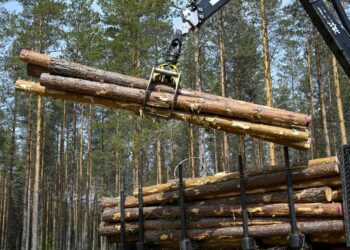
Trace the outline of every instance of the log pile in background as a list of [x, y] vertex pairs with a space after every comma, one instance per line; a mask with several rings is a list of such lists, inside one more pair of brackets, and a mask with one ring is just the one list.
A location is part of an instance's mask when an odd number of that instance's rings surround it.
[[[181, 88], [177, 97], [175, 107], [171, 118], [237, 134], [246, 135], [256, 138], [304, 150], [310, 148], [310, 140], [307, 128], [311, 120], [311, 116], [241, 101], [200, 92], [188, 89]], [[40, 95], [86, 103], [93, 103], [115, 108], [131, 111], [139, 115], [141, 110], [148, 82], [146, 80], [101, 70], [26, 50], [22, 50], [20, 56], [22, 60], [28, 63], [28, 76], [39, 77], [39, 83], [20, 80], [16, 82], [16, 90]], [[153, 87], [152, 91], [149, 95], [146, 109], [148, 113], [166, 116], [169, 112], [173, 98], [173, 91], [171, 87], [159, 84]]]
[[[184, 180], [184, 191], [186, 199], [187, 231], [187, 236], [199, 246], [203, 248], [214, 246], [229, 246], [240, 245], [243, 230], [242, 228], [238, 173], [220, 173], [213, 176]], [[292, 170], [295, 206], [300, 231], [306, 235], [309, 241], [317, 243], [344, 243], [343, 226], [341, 187], [338, 162], [336, 157], [329, 157], [293, 166]], [[249, 219], [249, 230], [251, 235], [266, 245], [279, 245], [288, 243], [287, 237], [290, 231], [288, 206], [285, 179], [285, 172], [283, 167], [276, 167], [272, 171], [264, 170], [247, 172], [246, 182]], [[167, 183], [153, 186], [145, 187], [143, 191], [145, 226], [145, 239], [164, 247], [177, 247], [180, 237], [180, 212], [178, 201], [177, 181], [173, 180]], [[100, 199], [100, 204], [103, 210], [101, 223], [99, 229], [101, 235], [107, 236], [110, 242], [120, 242], [120, 217], [119, 198], [104, 198]], [[125, 206], [126, 232], [127, 240], [133, 242], [137, 240], [138, 226], [138, 207], [137, 192], [132, 196], [126, 197]]]

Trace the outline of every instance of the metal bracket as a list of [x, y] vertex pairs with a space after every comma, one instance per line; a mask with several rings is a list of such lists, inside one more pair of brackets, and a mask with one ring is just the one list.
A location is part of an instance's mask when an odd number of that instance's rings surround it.
[[350, 145], [343, 145], [342, 148], [342, 157], [343, 159], [342, 166], [340, 166], [341, 179], [342, 183], [342, 191], [343, 207], [344, 223], [344, 227], [346, 243], [347, 247], [350, 247], [350, 194]]
[[[162, 64], [159, 68], [153, 67], [151, 75], [145, 92], [145, 95], [142, 108], [142, 114], [144, 115], [148, 114], [157, 117], [166, 119], [170, 119], [172, 116], [175, 106], [178, 94], [180, 84], [181, 74], [177, 72], [177, 69], [175, 65]], [[151, 113], [146, 111], [147, 101], [149, 96], [151, 92], [150, 90], [152, 85], [157, 81], [161, 82], [165, 82], [166, 77], [172, 78], [173, 82], [168, 84], [170, 86], [172, 83], [174, 88], [173, 98], [170, 111], [168, 115], [163, 115]], [[173, 70], [168, 70], [164, 68], [167, 66], [174, 66]]]

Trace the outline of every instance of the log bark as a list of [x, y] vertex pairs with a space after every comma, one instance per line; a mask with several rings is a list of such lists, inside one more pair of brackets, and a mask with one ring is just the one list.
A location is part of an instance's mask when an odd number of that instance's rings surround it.
[[[332, 197], [333, 193], [331, 187], [321, 187], [317, 188], [312, 188], [300, 190], [294, 192], [294, 201], [300, 203], [323, 202], [328, 202], [332, 201]], [[284, 191], [276, 191], [278, 192], [252, 194], [247, 196], [247, 202], [255, 204], [260, 203], [284, 203], [287, 199], [287, 193]], [[189, 204], [193, 206], [199, 205], [204, 206], [217, 206], [226, 205], [241, 204], [241, 200], [240, 196], [235, 196], [233, 197], [223, 198], [200, 201]], [[170, 195], [168, 200], [165, 196], [154, 194], [156, 195], [145, 196], [143, 200], [144, 205], [151, 205], [171, 203], [178, 199], [178, 195], [175, 193]], [[102, 198], [100, 202], [102, 207], [112, 207], [119, 206], [120, 198]], [[138, 200], [134, 197], [130, 196], [126, 198], [125, 205], [126, 208], [138, 207]]]
[[[203, 218], [191, 220], [186, 226], [187, 229], [198, 229], [215, 228], [238, 227], [242, 227], [243, 223], [240, 218], [227, 217], [227, 218], [214, 217], [212, 218]], [[180, 229], [180, 220], [145, 220], [144, 225], [144, 230], [157, 230]], [[290, 219], [287, 217], [283, 217], [281, 218], [253, 218], [249, 219], [248, 224], [249, 226], [262, 225], [266, 225], [268, 226], [289, 223]], [[121, 232], [121, 227], [120, 223], [110, 223], [102, 221], [99, 226], [98, 230], [101, 235], [106, 236], [119, 235]], [[138, 222], [129, 222], [125, 224], [126, 234], [135, 234], [139, 232], [139, 226]], [[313, 222], [320, 219], [310, 218], [298, 218], [298, 222]]]
[[[341, 203], [297, 203], [295, 206], [297, 216], [314, 217], [342, 217], [342, 207]], [[239, 216], [241, 215], [241, 205], [223, 205], [221, 206], [188, 206], [186, 209], [186, 215], [194, 217], [216, 217]], [[286, 203], [278, 203], [276, 204], [252, 204], [248, 205], [248, 213], [254, 217], [281, 217], [289, 215], [288, 204]], [[178, 206], [165, 206], [163, 207], [144, 207], [144, 216], [148, 219], [152, 219], [165, 218], [170, 219], [179, 217], [180, 210]], [[102, 220], [106, 222], [120, 221], [120, 208], [105, 208], [102, 215]], [[138, 219], [138, 208], [129, 208], [125, 210], [125, 217], [126, 221], [134, 221]]]
[[[298, 169], [292, 172], [292, 176], [294, 182], [293, 189], [304, 189], [309, 187], [336, 186], [340, 184], [340, 177], [338, 176], [339, 170], [337, 164], [329, 164], [305, 169]], [[184, 190], [187, 201], [191, 201], [239, 195], [239, 182], [238, 178], [233, 180], [225, 181], [196, 187], [192, 188], [188, 188]], [[269, 174], [254, 176], [246, 178], [246, 185], [247, 193], [264, 193], [279, 190], [286, 190], [285, 177], [285, 172], [277, 172]], [[173, 191], [144, 196], [144, 204], [158, 204], [164, 202], [172, 202], [178, 199], [178, 191]], [[137, 201], [136, 197], [128, 197], [126, 201], [126, 206], [134, 206]], [[114, 199], [113, 206], [116, 206], [118, 201]]]
[[[20, 54], [20, 58], [27, 63], [41, 66], [41, 68], [37, 68], [29, 71], [29, 73], [35, 71], [37, 76], [42, 73], [48, 72], [57, 75], [65, 76], [100, 82], [141, 89], [146, 89], [148, 84], [148, 80], [128, 76], [112, 72], [105, 71], [60, 59], [45, 55], [32, 51], [26, 50], [22, 50]], [[204, 102], [209, 100], [218, 101], [222, 103], [227, 103], [226, 109], [229, 108], [240, 110], [237, 114], [245, 116], [245, 119], [250, 119], [253, 121], [263, 121], [266, 117], [266, 122], [274, 122], [277, 124], [290, 124], [288, 125], [307, 127], [311, 120], [310, 116], [288, 111], [284, 111], [284, 113], [280, 115], [280, 110], [255, 104], [209, 94], [194, 90], [181, 88], [178, 95], [183, 96], [199, 98]], [[157, 85], [154, 90], [172, 94], [173, 90], [171, 87], [162, 85]]]
[[[300, 142], [282, 141], [270, 135], [276, 133], [275, 127], [261, 124], [254, 124], [218, 117], [203, 115], [192, 113], [192, 114], [179, 111], [174, 111], [172, 115], [173, 119], [184, 121], [204, 126], [222, 130], [232, 133], [236, 133], [249, 134], [259, 139], [269, 140], [282, 145], [287, 144], [291, 147], [298, 149], [304, 150], [308, 149], [310, 145], [309, 140], [305, 142]], [[67, 100], [84, 103], [97, 104], [112, 108], [128, 110], [138, 115], [140, 114], [141, 104], [127, 103], [113, 100], [106, 98], [87, 95], [80, 95], [65, 91], [52, 89], [43, 87], [36, 83], [28, 81], [18, 80], [16, 83], [16, 91], [31, 93], [43, 96], [48, 96], [54, 98]], [[168, 110], [160, 108], [153, 108], [149, 107], [145, 110], [151, 114], [168, 115]], [[295, 130], [282, 129], [292, 133]], [[266, 131], [266, 128], [270, 134], [262, 133], [262, 131]]]
[[[56, 76], [48, 74], [42, 74], [40, 78], [41, 85], [54, 89], [62, 90], [74, 93], [108, 98], [126, 102], [136, 103], [142, 105], [145, 97], [145, 90], [123, 87], [117, 85], [107, 84], [67, 77]], [[232, 107], [224, 103], [208, 100], [203, 101], [198, 98], [196, 98], [178, 95], [174, 109], [193, 113], [219, 115], [229, 118], [241, 118], [238, 116], [234, 117], [229, 115], [233, 112], [228, 110]], [[304, 129], [298, 130], [292, 130], [285, 128], [274, 126], [264, 126], [261, 124], [257, 124], [259, 120], [255, 117], [249, 120], [252, 124], [246, 123], [246, 128], [242, 131], [246, 131], [249, 135], [251, 130], [258, 131], [262, 134], [266, 134], [268, 137], [277, 138], [281, 140], [300, 142], [306, 142], [309, 138], [308, 132]], [[171, 94], [159, 92], [153, 92], [149, 95], [147, 105], [152, 107], [170, 109], [173, 101], [173, 95]], [[282, 114], [285, 111], [281, 110]]]
[[[239, 178], [238, 172], [229, 173], [225, 172], [221, 172], [214, 175], [206, 177], [194, 178], [184, 180], [184, 187], [189, 188], [196, 187], [208, 184], [211, 184], [219, 182], [226, 181]], [[155, 185], [143, 187], [143, 196], [147, 195], [164, 192], [178, 190], [178, 182], [175, 180], [171, 180], [166, 183], [162, 184]], [[312, 160], [307, 161], [309, 162], [292, 164], [292, 169], [312, 167], [322, 165], [333, 163], [339, 165], [339, 161], [337, 157], [328, 157]], [[252, 170], [246, 172], [244, 176], [250, 176], [263, 175], [272, 173], [277, 172], [285, 172], [285, 166], [273, 166], [268, 169], [264, 169]], [[136, 198], [139, 190], [134, 190], [133, 194]]]
[[[242, 227], [228, 227], [226, 228], [196, 229], [191, 229], [187, 230], [187, 237], [191, 240], [202, 242], [209, 241], [218, 241], [216, 242], [241, 239], [243, 232]], [[298, 222], [298, 228], [302, 233], [307, 235], [320, 234], [341, 234], [343, 231], [343, 220], [319, 220], [321, 221], [305, 222]], [[289, 223], [284, 223], [271, 226], [261, 225], [253, 226], [249, 227], [249, 235], [255, 238], [263, 238], [279, 236], [287, 236], [290, 232], [290, 227]], [[180, 238], [180, 230], [145, 230], [145, 239], [149, 242], [179, 242]], [[113, 238], [118, 242], [120, 237], [112, 237], [109, 239], [113, 242]]]

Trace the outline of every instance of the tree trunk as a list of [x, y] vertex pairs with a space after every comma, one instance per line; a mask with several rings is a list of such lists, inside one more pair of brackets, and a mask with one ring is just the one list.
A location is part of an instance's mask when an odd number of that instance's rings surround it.
[[336, 99], [338, 114], [340, 128], [341, 136], [341, 140], [343, 145], [345, 145], [348, 143], [347, 138], [345, 122], [343, 108], [340, 91], [340, 86], [339, 77], [336, 59], [334, 55], [332, 57], [333, 72], [334, 78], [334, 84], [336, 92]]
[[196, 167], [195, 162], [196, 162], [195, 158], [194, 139], [193, 125], [191, 124], [189, 124], [189, 139], [190, 143], [189, 148], [189, 158], [191, 173], [192, 178], [195, 178], [196, 176]]
[[156, 152], [157, 170], [157, 183], [159, 184], [163, 183], [162, 168], [162, 153], [161, 142], [160, 138], [157, 138], [156, 143]]
[[84, 232], [83, 239], [83, 248], [86, 249], [90, 249], [90, 240], [89, 236], [90, 228], [90, 215], [89, 217], [90, 209], [90, 205], [89, 207], [90, 199], [90, 190], [91, 170], [91, 150], [92, 130], [92, 107], [93, 106], [89, 105], [89, 121], [88, 134], [87, 155], [87, 159], [86, 180], [86, 193], [85, 210], [84, 223], [84, 227], [83, 234]]
[[[190, 114], [176, 111], [172, 114], [174, 119], [181, 120], [222, 130], [232, 133], [243, 134], [249, 134], [253, 137], [275, 142], [284, 145], [288, 145], [295, 148], [301, 149], [305, 149], [309, 148], [309, 140], [307, 131], [298, 130], [259, 124], [245, 122], [204, 115], [196, 114]], [[63, 99], [71, 100], [86, 103], [92, 103], [104, 105], [108, 107], [119, 108], [129, 110], [138, 114], [141, 106], [138, 104], [123, 103], [100, 97], [89, 97], [85, 95], [71, 94], [71, 93], [59, 91], [59, 92], [42, 87], [36, 83], [19, 80], [18, 79], [16, 87], [17, 90]], [[75, 88], [82, 83], [81, 80], [70, 78], [64, 78], [69, 82], [63, 83], [58, 76], [46, 76], [53, 79], [56, 85], [68, 84], [69, 88]], [[97, 91], [93, 90], [96, 93], [101, 93], [100, 88], [102, 84], [98, 83], [83, 81], [83, 86], [91, 91], [95, 86]], [[168, 111], [157, 108], [152, 108], [153, 112], [166, 115]], [[119, 95], [122, 93], [118, 90], [114, 90], [114, 94]], [[124, 93], [129, 95], [132, 88], [131, 88]], [[110, 85], [109, 83], [108, 87], [113, 87], [120, 88], [115, 85]]]
[[[194, 57], [195, 71], [195, 76], [196, 88], [198, 92], [202, 92], [201, 68], [200, 57], [201, 52], [200, 37], [200, 32], [197, 28], [195, 31], [194, 45], [195, 49]], [[198, 147], [199, 169], [199, 175], [202, 176], [207, 176], [208, 172], [205, 154], [205, 150], [206, 142], [205, 137], [206, 131], [205, 133], [205, 128], [199, 126], [198, 131]]]
[[[226, 98], [226, 67], [225, 62], [226, 64], [225, 55], [225, 42], [223, 22], [223, 11], [221, 11], [218, 23], [219, 41], [220, 66], [221, 91], [221, 95]], [[229, 161], [229, 143], [228, 136], [226, 132], [224, 132], [223, 135], [223, 163], [222, 163], [224, 171], [229, 169], [230, 164]]]
[[36, 250], [39, 248], [38, 241], [39, 213], [38, 215], [39, 207], [39, 186], [40, 178], [39, 173], [40, 175], [40, 169], [41, 153], [42, 153], [41, 149], [42, 131], [41, 127], [42, 111], [42, 97], [38, 96], [37, 112], [37, 116], [36, 123], [37, 121], [36, 136], [36, 147], [35, 152], [36, 150], [35, 167], [35, 177], [34, 182], [33, 199], [33, 203], [32, 230], [32, 250]]
[[84, 133], [84, 106], [81, 106], [80, 123], [80, 136], [79, 157], [79, 164], [77, 184], [77, 207], [78, 219], [77, 217], [78, 223], [78, 247], [81, 248], [83, 247], [83, 237], [82, 239], [83, 233], [83, 211], [82, 192], [82, 188], [83, 168], [83, 163]]
[[307, 59], [308, 67], [308, 74], [310, 90], [311, 108], [311, 115], [313, 118], [311, 121], [311, 136], [312, 140], [310, 152], [311, 152], [311, 158], [313, 159], [316, 157], [318, 157], [316, 140], [315, 139], [316, 132], [315, 115], [315, 104], [313, 80], [312, 74], [311, 57], [310, 37], [311, 36], [307, 35], [306, 48]]
[[28, 101], [28, 129], [27, 152], [27, 166], [25, 178], [25, 184], [23, 204], [23, 226], [22, 233], [21, 250], [25, 250], [29, 249], [29, 233], [30, 233], [29, 229], [30, 223], [29, 224], [31, 197], [31, 186], [32, 164], [32, 127], [33, 129], [32, 120], [32, 95], [30, 95]]
[[[265, 76], [266, 92], [266, 96], [267, 104], [269, 107], [273, 107], [272, 88], [271, 71], [270, 67], [270, 63], [269, 42], [268, 35], [267, 20], [265, 6], [265, 0], [260, 0], [260, 11], [262, 23], [262, 34], [264, 57]], [[274, 165], [276, 164], [275, 153], [275, 145], [271, 143], [269, 143], [269, 155], [270, 165]]]
[[319, 47], [317, 37], [315, 32], [314, 39], [315, 55], [316, 65], [317, 75], [317, 79], [319, 90], [319, 98], [321, 107], [322, 121], [323, 130], [324, 136], [325, 141], [326, 153], [327, 156], [331, 156], [331, 150], [329, 136], [327, 119], [326, 112], [327, 114], [326, 106], [324, 98], [324, 94], [322, 77], [321, 64], [319, 56]]

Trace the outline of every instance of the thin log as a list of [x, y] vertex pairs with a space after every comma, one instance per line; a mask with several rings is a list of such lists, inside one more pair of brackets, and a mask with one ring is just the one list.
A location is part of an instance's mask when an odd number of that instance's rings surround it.
[[[225, 228], [192, 229], [187, 230], [187, 237], [191, 240], [202, 242], [209, 241], [218, 241], [216, 242], [241, 239], [243, 232], [242, 227], [227, 227]], [[322, 220], [310, 222], [298, 222], [298, 228], [304, 235], [323, 234], [336, 234], [340, 235], [343, 231], [343, 220], [327, 220]], [[279, 236], [287, 236], [290, 232], [290, 223], [285, 223], [268, 226], [264, 225], [249, 226], [249, 235], [255, 238], [265, 238]], [[180, 238], [180, 230], [145, 230], [145, 239], [149, 242], [179, 242]], [[112, 236], [109, 240], [118, 242], [119, 237]]]
[[[98, 104], [110, 108], [122, 109], [130, 111], [137, 115], [140, 113], [141, 105], [129, 103], [121, 102], [105, 98], [86, 95], [80, 95], [66, 91], [56, 90], [44, 87], [37, 83], [28, 81], [18, 80], [16, 83], [16, 90], [22, 92], [31, 93], [43, 96], [53, 97], [52, 98], [68, 100], [83, 103]], [[241, 133], [245, 134], [247, 129], [248, 124], [246, 122], [234, 121], [218, 117], [205, 116], [203, 115], [192, 113], [191, 114], [174, 110], [173, 115], [173, 119], [184, 121], [221, 130], [226, 130], [232, 133]], [[287, 142], [289, 146], [298, 149], [305, 150], [309, 148], [310, 144], [309, 140], [306, 142]], [[146, 111], [152, 114], [167, 115], [169, 110], [158, 108], [152, 108], [148, 107]], [[266, 135], [257, 133], [257, 137], [264, 138], [280, 144], [284, 144], [287, 143], [274, 138], [270, 138]], [[268, 125], [263, 125], [259, 124], [260, 128]], [[252, 130], [249, 126], [248, 130]]]
[[[342, 208], [341, 203], [296, 203], [295, 206], [297, 216], [314, 217], [342, 217]], [[221, 206], [188, 206], [186, 209], [186, 215], [196, 217], [216, 217], [239, 216], [241, 215], [241, 205], [223, 205]], [[251, 216], [260, 217], [258, 216], [269, 217], [281, 217], [289, 215], [288, 204], [286, 203], [280, 203], [276, 204], [252, 204], [248, 205], [248, 212]], [[149, 219], [168, 218], [166, 219], [177, 218], [179, 215], [180, 211], [178, 206], [165, 206], [163, 207], [144, 207], [144, 214], [145, 218]], [[120, 212], [119, 208], [105, 208], [102, 215], [102, 220], [106, 222], [120, 221]], [[134, 221], [138, 219], [138, 208], [128, 208], [125, 212], [125, 219], [128, 221]]]
[[[189, 188], [196, 187], [208, 184], [211, 184], [219, 182], [226, 181], [239, 178], [239, 173], [237, 172], [229, 173], [225, 172], [221, 172], [211, 176], [195, 178], [185, 179], [184, 182], [184, 187]], [[177, 180], [171, 180], [166, 183], [143, 187], [143, 194], [144, 196], [152, 194], [165, 192], [169, 191], [173, 191], [177, 190], [178, 186]], [[312, 167], [332, 163], [339, 165], [339, 161], [337, 157], [328, 157], [308, 161], [303, 163], [298, 163], [291, 165], [292, 169]], [[251, 170], [246, 172], [245, 176], [252, 176], [269, 174], [275, 172], [285, 172], [285, 166], [273, 166], [272, 168], [266, 169]], [[134, 190], [133, 194], [136, 198], [139, 190]]]
[[[300, 203], [323, 202], [330, 202], [332, 199], [332, 195], [333, 193], [331, 187], [320, 187], [318, 188], [311, 188], [302, 190], [298, 190], [294, 192], [294, 201]], [[278, 192], [252, 194], [247, 196], [247, 202], [255, 204], [260, 203], [282, 203], [286, 201], [288, 197], [286, 191], [276, 191]], [[241, 204], [241, 196], [232, 196], [234, 197], [222, 198], [218, 198], [190, 203], [194, 206], [198, 205], [209, 206], [219, 206], [224, 205]], [[146, 196], [143, 199], [143, 205], [152, 205], [170, 203], [177, 201], [178, 195], [175, 193], [165, 197], [162, 195], [158, 194]], [[111, 207], [118, 206], [120, 201], [119, 197], [113, 198], [107, 198], [103, 197], [100, 201], [101, 207]], [[138, 206], [138, 199], [132, 196], [126, 197], [125, 207], [130, 208]]]
[[[41, 70], [44, 68], [48, 69], [46, 72], [58, 75], [77, 78], [105, 83], [110, 83], [122, 86], [142, 89], [146, 89], [148, 84], [148, 80], [128, 76], [112, 72], [105, 71], [79, 64], [56, 58], [27, 50], [22, 50], [20, 54], [20, 58], [27, 63], [42, 66]], [[221, 103], [227, 103], [226, 110], [232, 109], [232, 115], [244, 116], [244, 119], [248, 119], [252, 121], [267, 122], [270, 124], [288, 124], [294, 126], [307, 127], [311, 120], [310, 116], [288, 111], [281, 114], [279, 109], [271, 108], [255, 104], [214, 95], [208, 94], [193, 90], [181, 88], [179, 91], [180, 96], [185, 96], [199, 98], [204, 102], [211, 100], [220, 102]], [[161, 85], [157, 85], [154, 90], [171, 94], [173, 93], [173, 89], [167, 86]], [[37, 76], [40, 69], [30, 70], [36, 72]]]

